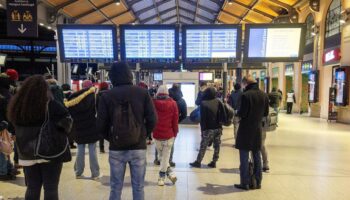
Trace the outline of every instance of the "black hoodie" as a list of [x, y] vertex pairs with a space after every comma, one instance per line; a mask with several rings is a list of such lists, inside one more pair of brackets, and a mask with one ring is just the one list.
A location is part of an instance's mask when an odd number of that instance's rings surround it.
[[203, 96], [203, 100], [200, 107], [201, 119], [200, 123], [202, 132], [203, 131], [215, 129], [222, 129], [222, 126], [220, 122], [219, 116], [218, 114], [221, 103], [216, 97], [216, 89], [212, 87], [205, 89]]
[[[128, 150], [133, 150], [146, 149], [146, 138], [150, 135], [154, 128], [157, 120], [156, 118], [156, 114], [153, 103], [149, 94], [147, 90], [137, 86], [132, 85], [133, 76], [127, 64], [123, 63], [114, 63], [111, 68], [109, 76], [114, 88], [110, 90], [103, 93], [99, 99], [97, 123], [99, 133], [103, 135], [106, 140], [110, 141], [110, 145], [109, 149], [113, 151]], [[122, 100], [128, 100], [132, 107], [135, 117], [138, 122], [142, 122], [143, 130], [143, 136], [140, 140], [138, 144], [131, 146], [123, 148], [118, 147], [119, 145], [114, 143], [114, 140], [111, 140], [110, 130], [115, 119], [113, 117], [113, 108], [114, 106], [113, 99], [121, 101]]]

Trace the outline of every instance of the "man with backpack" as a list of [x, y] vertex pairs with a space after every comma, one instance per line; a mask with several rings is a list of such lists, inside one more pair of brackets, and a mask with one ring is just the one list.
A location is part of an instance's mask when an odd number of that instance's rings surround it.
[[113, 85], [112, 89], [102, 94], [99, 100], [98, 113], [98, 131], [103, 134], [104, 138], [110, 142], [109, 150], [110, 174], [111, 174], [110, 183], [111, 190], [110, 195], [110, 200], [121, 200], [122, 191], [125, 173], [127, 163], [129, 163], [133, 193], [133, 200], [144, 200], [144, 190], [146, 167], [146, 139], [152, 132], [157, 121], [154, 106], [147, 90], [133, 85], [133, 76], [131, 71], [126, 63], [121, 62], [113, 64], [109, 73], [109, 77]]
[[[268, 102], [269, 102], [267, 95], [262, 91], [260, 90], [258, 85], [255, 79], [249, 75], [243, 78], [242, 82], [242, 86], [245, 88], [241, 98], [241, 105], [237, 115], [241, 118], [240, 124], [237, 135], [236, 144], [236, 148], [239, 149], [240, 159], [240, 177], [241, 183], [233, 185], [237, 188], [245, 190], [254, 189], [261, 189], [262, 173], [261, 161], [262, 131], [262, 123], [263, 117], [268, 116], [269, 110]], [[249, 164], [249, 156], [251, 151], [254, 160], [253, 164]], [[254, 165], [253, 169], [249, 168]], [[249, 171], [253, 171], [252, 175]]]

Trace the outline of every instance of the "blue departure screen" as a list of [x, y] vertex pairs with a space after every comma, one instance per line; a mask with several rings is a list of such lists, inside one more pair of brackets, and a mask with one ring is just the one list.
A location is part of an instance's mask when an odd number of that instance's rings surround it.
[[175, 61], [175, 47], [176, 49], [175, 40], [175, 30], [157, 29], [149, 29], [151, 30], [143, 29], [137, 29], [131, 30], [133, 29], [128, 29], [124, 31], [125, 54], [125, 58], [129, 61], [139, 61], [144, 59], [145, 61], [149, 59], [164, 59], [164, 61]]
[[186, 32], [186, 61], [189, 62], [203, 61], [207, 59], [235, 59], [237, 56], [237, 29], [187, 29]]

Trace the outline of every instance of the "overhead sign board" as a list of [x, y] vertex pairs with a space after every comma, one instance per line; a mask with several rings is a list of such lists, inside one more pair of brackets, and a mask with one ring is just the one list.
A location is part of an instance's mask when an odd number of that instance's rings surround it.
[[37, 16], [37, 4], [36, 0], [7, 0], [7, 35], [10, 37], [37, 37], [38, 35]]

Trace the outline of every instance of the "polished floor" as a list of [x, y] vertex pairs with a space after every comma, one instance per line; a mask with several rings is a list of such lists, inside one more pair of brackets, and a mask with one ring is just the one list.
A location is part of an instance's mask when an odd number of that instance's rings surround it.
[[[198, 169], [189, 168], [188, 163], [195, 159], [200, 140], [199, 128], [195, 126], [182, 126], [176, 142], [175, 150], [176, 172], [178, 179], [176, 185], [167, 184], [163, 187], [157, 187], [158, 167], [153, 165], [154, 153], [154, 146], [149, 146], [145, 193], [146, 199], [167, 200], [177, 199], [184, 200], [208, 200], [212, 199], [219, 200], [227, 199], [248, 200], [350, 200], [350, 126], [341, 124], [330, 124], [322, 120], [295, 115], [289, 116], [281, 114], [279, 127], [277, 131], [268, 134], [267, 143], [271, 172], [264, 174], [262, 189], [248, 192], [235, 189], [232, 184], [239, 182], [239, 164], [238, 151], [232, 147], [233, 142], [232, 128], [225, 129], [222, 139], [222, 145], [219, 162], [216, 169], [209, 169], [205, 167]], [[104, 176], [99, 182], [87, 179], [76, 180], [73, 171], [73, 162], [65, 164], [60, 185], [60, 198], [66, 200], [96, 200], [109, 199], [109, 175], [108, 154], [99, 154], [99, 161]], [[15, 181], [7, 182], [0, 182], [0, 195], [7, 199], [23, 199], [25, 189], [23, 175]], [[122, 200], [132, 199], [129, 172], [127, 171]], [[209, 162], [213, 152], [208, 151], [203, 162], [204, 165]], [[91, 176], [87, 165], [85, 172], [85, 176]]]

